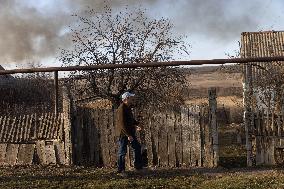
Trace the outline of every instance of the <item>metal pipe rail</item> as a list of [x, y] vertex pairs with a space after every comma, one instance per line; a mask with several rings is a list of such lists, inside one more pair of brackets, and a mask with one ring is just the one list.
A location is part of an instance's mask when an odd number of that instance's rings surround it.
[[0, 75], [14, 74], [19, 73], [26, 73], [45, 72], [66, 71], [92, 70], [103, 69], [110, 69], [129, 68], [133, 68], [154, 67], [171, 66], [192, 65], [202, 65], [206, 64], [213, 65], [221, 64], [234, 63], [239, 63], [260, 62], [283, 61], [284, 61], [284, 56], [276, 56], [272, 57], [262, 57], [240, 58], [222, 59], [200, 60], [179, 61], [159, 62], [140, 63], [126, 64], [107, 64], [99, 65], [83, 66], [79, 66], [57, 67], [35, 68], [22, 69], [2, 70], [0, 70]]

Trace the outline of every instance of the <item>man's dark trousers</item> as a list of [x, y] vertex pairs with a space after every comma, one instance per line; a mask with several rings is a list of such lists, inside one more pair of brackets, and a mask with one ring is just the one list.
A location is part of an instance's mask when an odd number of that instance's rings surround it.
[[125, 158], [127, 151], [127, 147], [128, 143], [130, 144], [134, 151], [134, 167], [137, 169], [141, 169], [142, 167], [141, 150], [141, 146], [136, 137], [133, 137], [133, 141], [131, 142], [128, 141], [128, 137], [126, 136], [121, 136], [119, 139], [118, 160], [118, 172], [125, 171]]

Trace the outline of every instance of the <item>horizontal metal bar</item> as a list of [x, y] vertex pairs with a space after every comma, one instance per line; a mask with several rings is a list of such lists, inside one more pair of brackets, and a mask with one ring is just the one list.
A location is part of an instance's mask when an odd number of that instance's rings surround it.
[[222, 59], [200, 60], [180, 61], [158, 62], [141, 63], [125, 64], [106, 64], [100, 65], [82, 66], [78, 66], [58, 67], [36, 68], [23, 69], [1, 70], [0, 71], [0, 75], [14, 74], [19, 73], [27, 73], [44, 72], [65, 71], [77, 71], [75, 70], [81, 71], [85, 70], [108, 69], [130, 68], [156, 67], [169, 66], [193, 65], [202, 65], [206, 64], [211, 65], [221, 64], [234, 63], [238, 63], [259, 62], [284, 61], [284, 56], [277, 56], [273, 57], [265, 57], [243, 58]]

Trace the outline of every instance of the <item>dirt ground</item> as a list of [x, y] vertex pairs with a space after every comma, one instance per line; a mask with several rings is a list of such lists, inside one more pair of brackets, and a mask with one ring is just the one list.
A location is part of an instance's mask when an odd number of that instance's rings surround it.
[[149, 168], [141, 172], [131, 171], [126, 172], [128, 175], [124, 177], [117, 175], [114, 169], [101, 169], [89, 167], [88, 168], [80, 167], [39, 167], [35, 166], [31, 167], [25, 167], [3, 168], [0, 169], [0, 188], [56, 188], [203, 188], [268, 188], [284, 188], [284, 168], [269, 167], [228, 169], [222, 168], [198, 168], [168, 169], [158, 168], [160, 169]]

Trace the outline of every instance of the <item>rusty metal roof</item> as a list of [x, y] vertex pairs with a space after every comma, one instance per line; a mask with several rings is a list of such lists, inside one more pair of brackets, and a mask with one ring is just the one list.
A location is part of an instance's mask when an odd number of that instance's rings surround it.
[[[268, 56], [271, 57], [283, 56], [284, 54], [284, 31], [263, 31], [259, 32], [243, 32], [241, 35], [241, 45], [240, 54], [241, 58], [251, 58]], [[270, 64], [266, 64], [259, 62], [254, 62], [252, 63], [258, 66], [252, 66], [252, 76], [253, 80], [263, 75], [264, 73], [263, 69], [259, 69], [260, 67], [265, 68], [272, 67], [276, 66], [278, 61], [274, 62], [272, 60]]]
[[262, 32], [243, 32], [241, 35], [241, 50], [240, 54], [242, 58], [258, 57], [271, 56], [283, 56], [284, 54], [284, 31], [264, 31]]

